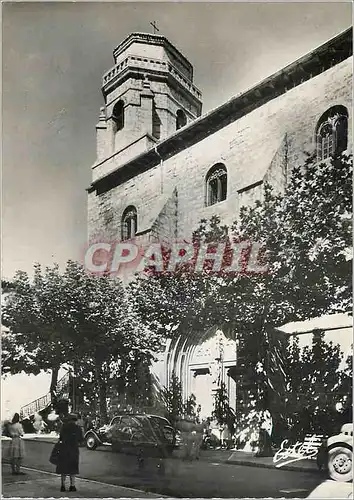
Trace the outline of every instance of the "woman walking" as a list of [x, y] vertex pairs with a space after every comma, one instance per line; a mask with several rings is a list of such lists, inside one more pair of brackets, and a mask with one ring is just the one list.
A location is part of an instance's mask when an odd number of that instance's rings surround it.
[[56, 467], [56, 473], [61, 475], [61, 491], [66, 492], [66, 487], [65, 483], [67, 474], [70, 478], [70, 486], [69, 491], [76, 492], [75, 477], [79, 472], [79, 446], [83, 438], [81, 428], [76, 423], [78, 417], [74, 414], [69, 414], [65, 420], [61, 428], [59, 442], [61, 443], [57, 466]]
[[18, 413], [15, 413], [11, 423], [9, 427], [9, 433], [12, 440], [10, 446], [9, 451], [12, 470], [12, 475], [22, 475], [26, 473], [20, 471], [21, 464], [24, 457], [24, 444], [22, 438], [24, 433], [22, 425], [20, 423], [20, 417]]
[[196, 460], [199, 460], [200, 454], [200, 450], [202, 445], [204, 432], [205, 427], [205, 423], [204, 422], [202, 423], [196, 423], [195, 428], [196, 435], [195, 440], [195, 445], [194, 443], [195, 449], [195, 456]]
[[177, 425], [177, 429], [179, 430], [181, 434], [182, 454], [183, 460], [193, 460], [193, 453], [194, 445], [196, 437], [195, 426], [194, 421], [192, 416], [186, 415], [178, 421]]

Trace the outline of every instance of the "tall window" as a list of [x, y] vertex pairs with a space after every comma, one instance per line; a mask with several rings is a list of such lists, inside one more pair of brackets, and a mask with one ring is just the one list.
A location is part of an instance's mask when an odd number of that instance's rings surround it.
[[176, 130], [178, 130], [184, 126], [186, 125], [187, 121], [186, 115], [183, 110], [179, 110], [177, 111], [176, 120]]
[[112, 119], [114, 123], [114, 131], [115, 133], [124, 128], [124, 102], [121, 100], [115, 104], [112, 114]]
[[227, 171], [225, 165], [221, 163], [218, 163], [211, 168], [208, 173], [206, 179], [206, 205], [209, 206], [213, 205], [226, 199], [227, 195]]
[[125, 209], [122, 218], [122, 241], [133, 239], [135, 237], [137, 230], [137, 212], [136, 207], [130, 206]]
[[316, 128], [317, 152], [317, 160], [319, 161], [324, 160], [335, 154], [341, 153], [347, 149], [348, 131], [348, 110], [343, 106], [334, 106], [325, 112], [320, 119]]
[[152, 122], [153, 120], [152, 127], [152, 134], [156, 139], [160, 139], [161, 133], [161, 121], [156, 109], [155, 104], [153, 107], [153, 111]]

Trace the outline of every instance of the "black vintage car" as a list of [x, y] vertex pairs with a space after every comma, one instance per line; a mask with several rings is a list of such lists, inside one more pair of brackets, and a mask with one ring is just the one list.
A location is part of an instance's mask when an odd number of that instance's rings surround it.
[[147, 455], [170, 455], [175, 447], [176, 441], [176, 433], [170, 423], [166, 418], [154, 415], [136, 414], [121, 414], [114, 417], [108, 425], [103, 426], [98, 429], [91, 429], [86, 432], [84, 438], [86, 446], [89, 450], [95, 450], [98, 446], [105, 445], [109, 445], [116, 451], [121, 452], [138, 454], [142, 452]]

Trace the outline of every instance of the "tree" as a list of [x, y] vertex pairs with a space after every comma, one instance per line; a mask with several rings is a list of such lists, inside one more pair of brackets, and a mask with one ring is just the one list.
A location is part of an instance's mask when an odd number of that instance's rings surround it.
[[2, 294], [7, 294], [12, 292], [15, 290], [15, 286], [13, 282], [9, 280], [1, 280], [1, 284]]
[[340, 386], [344, 374], [340, 368], [343, 357], [339, 345], [335, 345], [331, 342], [327, 343], [324, 339], [324, 332], [319, 331], [314, 333], [312, 340], [312, 345], [299, 348], [299, 339], [296, 337], [291, 340], [289, 347], [289, 354], [286, 360], [286, 366], [288, 377], [288, 383], [285, 398], [286, 417], [291, 437], [296, 440], [308, 433], [322, 433], [328, 435], [333, 434], [338, 424], [338, 417], [337, 404], [343, 401], [343, 393]]
[[130, 304], [120, 279], [111, 279], [107, 276], [96, 276], [87, 274], [83, 267], [75, 262], [69, 261], [63, 275], [59, 271], [58, 266], [41, 271], [40, 265], [35, 267], [34, 281], [31, 283], [26, 273], [18, 272], [14, 280], [16, 291], [9, 299], [3, 311], [3, 321], [11, 329], [3, 350], [3, 373], [17, 373], [23, 370], [28, 373], [37, 373], [41, 370], [52, 369], [52, 378], [51, 387], [53, 391], [56, 384], [55, 378], [61, 365], [68, 363], [73, 367], [74, 373], [82, 388], [91, 383], [91, 392], [97, 392], [100, 417], [102, 421], [107, 421], [107, 390], [114, 379], [119, 378], [123, 379], [129, 371], [134, 371], [137, 361], [147, 367], [160, 347], [160, 339], [142, 323]]
[[184, 416], [191, 417], [199, 421], [200, 407], [197, 408], [195, 395], [191, 394], [184, 402], [183, 397], [182, 385], [174, 370], [171, 376], [169, 387], [164, 387], [162, 391], [162, 401], [166, 412], [166, 416], [174, 427], [178, 421], [178, 420]]
[[[265, 247], [268, 272], [260, 275], [244, 272], [234, 276], [213, 273], [210, 266], [205, 266], [202, 273], [189, 272], [184, 265], [175, 274], [150, 272], [136, 280], [131, 286], [132, 297], [146, 324], [170, 337], [193, 330], [203, 330], [214, 325], [222, 328], [225, 334], [234, 338], [237, 331], [238, 353], [247, 359], [248, 379], [254, 379], [247, 406], [242, 410], [245, 416], [254, 415], [254, 425], [259, 427], [259, 414], [267, 409], [277, 417], [277, 405], [286, 382], [285, 373], [279, 378], [277, 372], [284, 372], [282, 365], [284, 356], [285, 342], [275, 334], [274, 329], [288, 322], [309, 319], [328, 313], [349, 311], [351, 306], [350, 263], [346, 254], [351, 245], [352, 177], [352, 157], [341, 155], [319, 165], [314, 158], [309, 158], [305, 165], [293, 169], [283, 195], [275, 193], [270, 185], [265, 185], [262, 200], [248, 207], [242, 207], [237, 221], [229, 228], [221, 223], [218, 217], [200, 221], [200, 226], [193, 236], [194, 241], [201, 244], [222, 242], [229, 246], [236, 242], [245, 241], [256, 242]], [[249, 427], [252, 423], [246, 418], [238, 418], [239, 422]], [[280, 370], [273, 370], [276, 362]], [[247, 261], [247, 250], [243, 257]]]
[[181, 383], [178, 378], [175, 372], [172, 372], [171, 379], [170, 383], [168, 388], [164, 388], [162, 394], [165, 408], [166, 408], [167, 417], [173, 426], [176, 426], [177, 420], [183, 415], [184, 405], [183, 407], [182, 387]]
[[43, 274], [40, 265], [35, 265], [33, 284], [27, 274], [21, 271], [17, 272], [12, 283], [12, 293], [8, 297], [3, 311], [2, 320], [3, 324], [9, 328], [9, 332], [4, 336], [2, 346], [2, 358], [3, 374], [24, 372], [37, 375], [41, 370], [51, 370], [52, 374], [50, 388], [53, 395], [58, 379], [58, 373], [61, 365], [71, 360], [70, 356], [72, 352], [71, 345], [65, 340], [68, 336], [66, 317], [66, 312], [62, 307], [62, 301], [63, 285], [58, 266], [46, 269]]
[[190, 394], [187, 398], [183, 405], [183, 412], [184, 414], [192, 417], [198, 421], [199, 421], [199, 415], [200, 411], [199, 407], [197, 408], [196, 400], [196, 396], [194, 394]]
[[230, 407], [229, 402], [229, 398], [226, 386], [224, 382], [221, 382], [220, 387], [216, 391], [214, 402], [213, 416], [216, 420], [220, 427], [222, 427], [226, 425], [231, 433], [232, 434], [234, 430], [234, 426], [235, 420], [234, 415]]
[[338, 404], [338, 409], [341, 418], [339, 420], [341, 425], [352, 422], [353, 420], [353, 345], [351, 348], [351, 354], [347, 356], [347, 357], [344, 369], [341, 372], [341, 377], [338, 391], [341, 399]]

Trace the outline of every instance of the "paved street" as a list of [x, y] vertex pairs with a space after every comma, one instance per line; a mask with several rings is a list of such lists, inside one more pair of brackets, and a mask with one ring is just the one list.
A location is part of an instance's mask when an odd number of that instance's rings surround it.
[[[218, 462], [196, 461], [192, 463], [184, 462], [176, 458], [169, 459], [164, 461], [165, 469], [164, 474], [158, 466], [159, 459], [148, 459], [145, 469], [141, 472], [137, 468], [135, 457], [114, 453], [110, 450], [98, 450], [91, 452], [82, 447], [81, 454], [80, 477], [114, 485], [136, 488], [142, 491], [156, 493], [173, 497], [203, 497], [262, 498], [266, 497], [305, 498], [325, 479], [319, 473], [277, 470], [227, 464]], [[54, 472], [54, 467], [47, 461], [53, 444], [42, 442], [26, 441], [27, 458], [24, 465], [31, 469], [26, 470], [28, 478], [37, 473], [32, 469]], [[11, 492], [7, 493], [6, 481], [4, 481], [3, 496], [12, 496], [16, 495], [14, 483], [11, 488]], [[58, 490], [59, 478], [54, 482], [53, 477], [49, 475], [53, 490]], [[112, 496], [112, 491], [106, 494], [103, 487], [99, 497]], [[90, 495], [85, 491], [85, 496], [97, 497], [97, 491]], [[25, 481], [25, 477], [16, 480], [21, 482]], [[53, 491], [52, 495], [57, 495], [59, 491]], [[117, 491], [117, 497], [123, 494]]]

